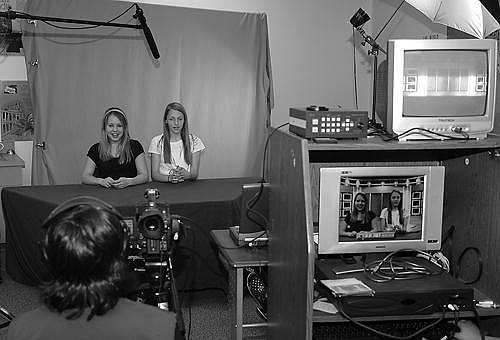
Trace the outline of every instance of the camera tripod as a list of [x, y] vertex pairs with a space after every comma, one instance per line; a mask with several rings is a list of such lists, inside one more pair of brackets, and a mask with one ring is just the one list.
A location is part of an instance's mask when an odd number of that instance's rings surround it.
[[162, 240], [146, 240], [146, 242], [160, 241], [158, 254], [142, 256], [128, 256], [129, 264], [133, 271], [139, 273], [141, 283], [138, 288], [129, 293], [128, 297], [139, 302], [155, 306], [161, 309], [172, 311], [176, 314], [176, 328], [175, 339], [180, 340], [185, 339], [185, 330], [183, 316], [173, 271], [172, 258], [172, 254], [173, 248], [165, 245], [161, 245]]
[[151, 289], [146, 289], [139, 287], [135, 300], [172, 311], [176, 314], [176, 326], [175, 339], [185, 339], [185, 328], [173, 271], [172, 259], [175, 242], [180, 236], [180, 221], [175, 219], [170, 215], [168, 205], [158, 200], [160, 195], [158, 189], [146, 189], [144, 196], [147, 200], [136, 203], [136, 224], [135, 233], [128, 238], [129, 263], [134, 271], [143, 274], [141, 281], [149, 284]]

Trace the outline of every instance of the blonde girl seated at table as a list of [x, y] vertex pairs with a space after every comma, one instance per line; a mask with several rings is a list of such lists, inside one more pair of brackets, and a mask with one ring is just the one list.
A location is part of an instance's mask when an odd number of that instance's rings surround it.
[[86, 184], [99, 185], [108, 188], [124, 188], [133, 185], [144, 183], [148, 180], [148, 174], [146, 160], [144, 150], [139, 141], [130, 138], [127, 119], [124, 112], [118, 108], [114, 107], [106, 110], [102, 122], [100, 142], [93, 144], [88, 151], [86, 163], [82, 175], [82, 183]]
[[355, 196], [353, 203], [353, 209], [347, 215], [344, 220], [340, 222], [339, 235], [341, 236], [356, 237], [358, 232], [365, 231], [376, 231], [375, 220], [376, 214], [372, 211], [368, 209], [368, 200], [366, 195], [362, 192], [358, 192]]
[[153, 180], [158, 181], [176, 183], [197, 179], [199, 170], [201, 153], [205, 146], [200, 138], [193, 134], [189, 134], [188, 120], [186, 111], [182, 104], [176, 102], [172, 102], [166, 106], [163, 118], [163, 133], [152, 138], [148, 151], [151, 155], [151, 174]]

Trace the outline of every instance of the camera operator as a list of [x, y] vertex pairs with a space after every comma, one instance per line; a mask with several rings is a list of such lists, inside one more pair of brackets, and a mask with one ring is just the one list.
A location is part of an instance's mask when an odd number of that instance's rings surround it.
[[127, 234], [121, 217], [112, 207], [101, 201], [89, 197], [72, 199], [62, 204], [53, 211], [43, 225], [46, 232], [41, 242], [41, 249], [47, 266], [53, 278], [45, 287], [42, 293], [43, 305], [14, 319], [9, 328], [8, 339], [138, 339], [174, 339], [175, 325], [175, 314], [152, 306], [129, 300], [120, 296], [120, 285], [123, 280], [126, 266], [124, 258], [127, 240]]

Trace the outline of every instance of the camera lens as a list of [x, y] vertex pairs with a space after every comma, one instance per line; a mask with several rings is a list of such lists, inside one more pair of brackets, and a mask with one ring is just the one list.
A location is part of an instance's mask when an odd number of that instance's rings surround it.
[[158, 229], [160, 227], [157, 219], [148, 218], [146, 222], [144, 222], [146, 229], [150, 231], [154, 231]]
[[149, 211], [145, 211], [139, 219], [138, 224], [138, 229], [146, 239], [159, 239], [163, 236], [164, 221], [162, 213], [158, 209], [154, 209]]

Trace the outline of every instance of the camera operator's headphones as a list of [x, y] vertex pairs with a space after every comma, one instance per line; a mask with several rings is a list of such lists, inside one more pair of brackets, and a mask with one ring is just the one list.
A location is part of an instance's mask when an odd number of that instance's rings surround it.
[[48, 230], [53, 227], [54, 227], [56, 222], [60, 221], [61, 215], [82, 206], [89, 206], [99, 210], [103, 210], [112, 216], [119, 220], [123, 234], [123, 251], [126, 250], [128, 238], [127, 236], [129, 231], [128, 227], [123, 217], [114, 207], [102, 200], [89, 196], [78, 196], [65, 201], [52, 210], [48, 216], [44, 221], [42, 225], [42, 230], [47, 230], [41, 241], [40, 246], [44, 258], [47, 262], [48, 257], [46, 253], [46, 249], [48, 242]]

